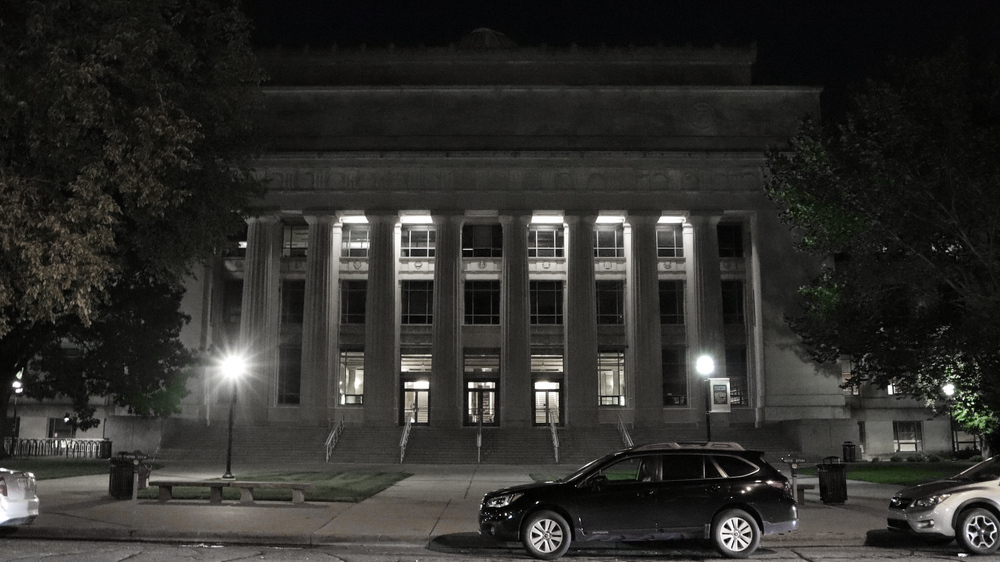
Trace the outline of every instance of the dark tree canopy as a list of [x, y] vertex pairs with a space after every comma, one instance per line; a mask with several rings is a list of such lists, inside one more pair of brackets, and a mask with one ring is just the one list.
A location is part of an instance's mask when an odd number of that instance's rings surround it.
[[[78, 342], [113, 336], [96, 328], [85, 338], [79, 332], [91, 323], [111, 327], [100, 315], [121, 310], [123, 303], [113, 302], [125, 287], [143, 287], [171, 301], [188, 266], [216, 252], [240, 223], [243, 210], [261, 191], [248, 166], [254, 154], [253, 125], [260, 102], [259, 85], [262, 74], [248, 45], [249, 26], [233, 0], [0, 0], [0, 235], [0, 409], [5, 410], [12, 377], [70, 326]], [[78, 386], [149, 413], [167, 411], [173, 408], [149, 403], [158, 388], [174, 393], [175, 365], [162, 370], [130, 367], [129, 376], [106, 385], [95, 381], [95, 371], [86, 371]], [[112, 352], [111, 341], [103, 341], [104, 352]], [[32, 384], [26, 384], [26, 395], [34, 392]], [[70, 388], [53, 383], [47, 389]]]
[[942, 386], [953, 383], [957, 391], [948, 404], [960, 422], [978, 433], [1000, 434], [1000, 258], [1000, 69], [995, 58], [971, 55], [960, 42], [938, 58], [891, 62], [887, 80], [870, 82], [854, 96], [846, 121], [824, 129], [808, 122], [793, 142], [792, 151], [769, 153], [766, 188], [787, 222], [801, 235], [801, 248], [827, 260], [821, 275], [801, 291], [804, 310], [789, 321], [815, 359], [822, 362], [848, 358], [852, 361], [852, 383], [894, 384], [906, 393], [934, 405], [945, 399]]

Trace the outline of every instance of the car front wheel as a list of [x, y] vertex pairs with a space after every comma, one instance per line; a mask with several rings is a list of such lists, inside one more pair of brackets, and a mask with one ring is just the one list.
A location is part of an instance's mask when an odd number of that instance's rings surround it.
[[997, 551], [1000, 546], [1000, 519], [990, 511], [980, 508], [974, 508], [961, 513], [956, 531], [956, 538], [961, 547], [970, 553], [982, 555], [991, 554]]
[[751, 555], [758, 547], [760, 539], [760, 530], [754, 518], [744, 511], [733, 509], [721, 513], [713, 520], [712, 531], [712, 541], [715, 548], [722, 556], [729, 558], [745, 558]]
[[527, 551], [535, 558], [546, 560], [553, 560], [559, 558], [568, 550], [571, 540], [571, 533], [569, 525], [563, 516], [551, 511], [540, 511], [530, 515], [526, 520], [522, 532], [522, 542]]

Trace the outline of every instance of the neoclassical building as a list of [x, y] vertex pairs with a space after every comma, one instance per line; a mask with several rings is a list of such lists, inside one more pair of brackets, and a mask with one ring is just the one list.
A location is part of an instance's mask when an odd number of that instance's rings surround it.
[[[269, 149], [256, 165], [268, 188], [241, 238], [191, 283], [186, 303], [193, 320], [184, 337], [190, 347], [242, 350], [252, 365], [239, 385], [238, 424], [272, 426], [388, 428], [411, 422], [435, 428], [478, 426], [515, 429], [549, 425], [582, 430], [621, 423], [636, 429], [702, 431], [709, 389], [694, 363], [703, 354], [714, 359], [712, 378], [729, 380], [713, 398], [728, 412], [712, 414], [713, 427], [746, 430], [776, 426], [808, 454], [839, 454], [841, 442], [851, 439], [871, 455], [950, 449], [950, 426], [912, 401], [897, 401], [883, 389], [864, 389], [865, 396], [844, 395], [841, 371], [811, 364], [784, 320], [794, 309], [796, 291], [817, 267], [793, 249], [793, 238], [761, 189], [765, 149], [785, 146], [804, 116], [819, 117], [819, 88], [753, 85], [754, 48], [516, 48], [498, 34], [480, 29], [450, 48], [339, 50], [260, 54], [271, 79], [264, 88], [267, 105], [261, 126]], [[216, 368], [207, 368], [193, 379], [182, 417], [217, 424], [224, 419], [229, 396]]]

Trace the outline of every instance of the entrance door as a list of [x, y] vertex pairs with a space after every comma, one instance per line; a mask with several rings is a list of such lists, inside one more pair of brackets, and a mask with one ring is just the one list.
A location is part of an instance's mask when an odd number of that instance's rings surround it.
[[496, 415], [497, 409], [497, 383], [493, 381], [467, 381], [465, 425], [478, 425], [481, 421], [483, 425], [497, 425], [498, 420]]
[[562, 423], [561, 410], [560, 406], [561, 402], [561, 383], [557, 381], [553, 382], [547, 381], [536, 381], [534, 384], [534, 404], [535, 410], [534, 425], [547, 425], [551, 422], [561, 426]]
[[408, 419], [415, 425], [427, 425], [429, 422], [429, 380], [413, 380], [403, 381], [403, 388], [401, 394], [403, 402], [400, 411], [402, 415], [399, 424], [404, 425]]

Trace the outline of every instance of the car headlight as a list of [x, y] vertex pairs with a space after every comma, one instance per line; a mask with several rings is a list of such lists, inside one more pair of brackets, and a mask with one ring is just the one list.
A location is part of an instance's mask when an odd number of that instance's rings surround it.
[[913, 502], [912, 507], [924, 509], [930, 508], [939, 504], [943, 501], [951, 496], [951, 494], [940, 494], [918, 499]]
[[506, 507], [522, 496], [522, 493], [509, 493], [487, 499], [484, 503], [486, 507], [495, 508], [501, 508]]

